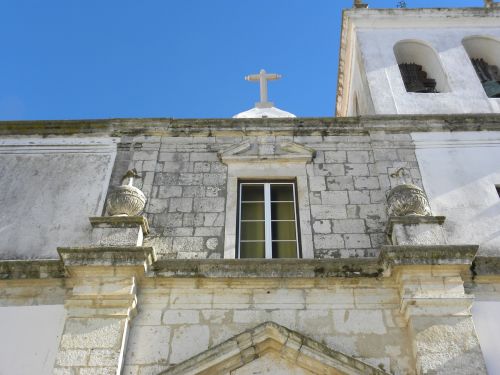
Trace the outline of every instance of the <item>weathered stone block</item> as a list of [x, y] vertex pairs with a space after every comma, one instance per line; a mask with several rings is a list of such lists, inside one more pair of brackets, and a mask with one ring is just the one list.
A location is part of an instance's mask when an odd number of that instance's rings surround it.
[[370, 248], [371, 244], [369, 235], [365, 234], [346, 234], [345, 236], [344, 234], [345, 244], [347, 248]]
[[183, 214], [181, 213], [169, 213], [167, 214], [159, 214], [155, 215], [153, 220], [156, 227], [181, 227], [183, 224]]
[[89, 355], [89, 350], [73, 350], [60, 350], [57, 355], [56, 362], [56, 366], [62, 366], [60, 367], [69, 366], [85, 366], [87, 363]]
[[191, 198], [170, 198], [169, 205], [169, 212], [191, 212], [193, 207], [193, 199]]
[[162, 323], [166, 325], [185, 324], [198, 324], [200, 320], [200, 314], [198, 310], [166, 310], [163, 316]]
[[354, 190], [354, 186], [353, 177], [351, 176], [337, 176], [335, 177], [327, 177], [326, 179], [327, 189], [330, 190]]
[[195, 152], [190, 154], [190, 161], [195, 162], [201, 161], [206, 162], [213, 161], [217, 161], [219, 160], [217, 154], [218, 153], [212, 152], [214, 153], [199, 152]]
[[346, 151], [325, 151], [324, 154], [326, 163], [344, 163], [348, 160], [347, 159]]
[[360, 219], [345, 219], [341, 220], [333, 220], [333, 229], [335, 233], [365, 233], [365, 229], [366, 231], [364, 220]]
[[273, 290], [254, 290], [253, 299], [255, 308], [260, 309], [275, 309], [279, 308], [292, 309], [302, 309], [305, 305], [305, 298], [302, 290], [284, 289], [275, 289]]
[[82, 368], [79, 370], [79, 374], [82, 375], [115, 375], [116, 373], [116, 366], [114, 367], [90, 367]]
[[340, 205], [349, 203], [349, 201], [348, 196], [346, 191], [322, 191], [321, 194], [322, 203], [327, 204]]
[[309, 187], [311, 191], [321, 191], [326, 190], [326, 188], [325, 177], [321, 176], [309, 176]]
[[194, 212], [223, 212], [225, 208], [225, 198], [221, 198], [194, 198]]
[[180, 173], [178, 179], [178, 184], [181, 185], [202, 185], [203, 181], [203, 174], [187, 173]]
[[206, 173], [210, 172], [211, 168], [211, 163], [209, 162], [195, 162], [194, 165], [194, 173]]
[[331, 222], [328, 220], [318, 220], [313, 222], [313, 229], [315, 233], [326, 234], [331, 233]]
[[158, 159], [159, 161], [172, 162], [189, 161], [189, 153], [171, 152], [160, 152]]
[[350, 164], [345, 164], [345, 167], [346, 175], [351, 176], [369, 176], [369, 172], [368, 165], [366, 164], [360, 164], [348, 163]]
[[67, 318], [63, 335], [61, 339], [61, 348], [66, 349], [74, 349], [79, 348], [83, 349], [106, 348], [112, 348], [116, 349], [120, 347], [125, 321], [108, 318]]
[[205, 197], [205, 186], [185, 186], [183, 189], [183, 196], [186, 197]]
[[166, 199], [160, 199], [154, 198], [149, 200], [146, 208], [146, 212], [150, 213], [155, 214], [161, 213], [167, 210], [168, 206], [168, 200]]
[[349, 199], [349, 203], [352, 204], [369, 204], [371, 203], [370, 198], [370, 191], [366, 190], [364, 191], [349, 191], [348, 193]]
[[162, 198], [181, 197], [182, 195], [182, 187], [180, 186], [160, 186], [158, 190], [158, 198]]
[[125, 361], [126, 365], [141, 364], [147, 364], [162, 361], [168, 358], [170, 345], [171, 328], [166, 326], [136, 326], [132, 325], [129, 336]]
[[314, 238], [314, 244], [316, 249], [336, 249], [343, 248], [345, 247], [344, 242], [344, 241], [341, 235], [337, 234], [327, 234], [323, 235], [315, 235]]
[[369, 163], [371, 160], [370, 155], [368, 151], [347, 151], [347, 161], [350, 163]]
[[90, 356], [88, 365], [91, 366], [107, 367], [107, 366], [111, 367], [115, 367], [118, 365], [119, 357], [119, 351], [107, 349], [92, 349], [90, 352]]
[[336, 331], [340, 333], [351, 334], [385, 334], [387, 331], [384, 321], [382, 310], [333, 310], [333, 320]]
[[205, 237], [212, 236], [220, 236], [222, 233], [223, 227], [197, 227], [199, 228], [195, 228], [195, 236], [207, 236]]
[[379, 179], [376, 177], [354, 177], [354, 185], [356, 189], [378, 189], [380, 188]]
[[190, 326], [186, 326], [175, 329], [173, 333], [172, 342], [172, 351], [170, 357], [170, 363], [173, 364], [181, 362], [207, 349], [209, 344], [209, 328], [205, 325], [194, 325]]
[[202, 251], [204, 247], [203, 241], [203, 237], [176, 237], [173, 241], [173, 252], [195, 252]]
[[226, 184], [226, 174], [225, 174], [224, 174], [205, 173], [204, 175], [203, 173], [203, 184], [206, 186], [222, 186]]
[[143, 241], [143, 235], [142, 228], [139, 226], [135, 228], [93, 228], [91, 236], [91, 244], [101, 246], [141, 246]]
[[345, 173], [344, 164], [328, 164], [324, 163], [326, 164], [314, 164], [314, 175], [319, 176], [341, 176], [345, 175]]
[[326, 219], [341, 219], [347, 217], [346, 206], [342, 205], [311, 205], [311, 215], [313, 219], [319, 219], [317, 220]]

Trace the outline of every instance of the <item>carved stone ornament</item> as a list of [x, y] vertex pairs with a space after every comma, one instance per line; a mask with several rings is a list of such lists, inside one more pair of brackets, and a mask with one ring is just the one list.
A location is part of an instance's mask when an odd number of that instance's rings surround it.
[[293, 142], [277, 142], [273, 141], [265, 142], [257, 142], [246, 141], [233, 145], [219, 153], [219, 157], [222, 162], [226, 164], [234, 162], [260, 162], [266, 160], [277, 162], [300, 162], [309, 163], [315, 156], [315, 151], [309, 147]]
[[[134, 178], [140, 178], [135, 170], [135, 169], [127, 172], [122, 181], [122, 186], [117, 187], [109, 194], [106, 209], [109, 216], [135, 216], [141, 213], [145, 206], [146, 198], [143, 192], [139, 189], [133, 186], [132, 185]], [[128, 184], [123, 183], [128, 177]]]
[[388, 202], [388, 216], [430, 216], [432, 215], [429, 203], [423, 190], [417, 186], [412, 184], [403, 184], [397, 186], [390, 191], [387, 198]]

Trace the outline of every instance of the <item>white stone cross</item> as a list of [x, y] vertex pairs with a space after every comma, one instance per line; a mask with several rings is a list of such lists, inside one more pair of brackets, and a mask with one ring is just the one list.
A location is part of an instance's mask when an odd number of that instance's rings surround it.
[[256, 107], [264, 108], [273, 106], [273, 102], [268, 102], [268, 97], [267, 80], [279, 80], [282, 76], [278, 74], [272, 74], [266, 73], [265, 69], [261, 69], [259, 74], [255, 74], [246, 76], [244, 80], [251, 81], [260, 81], [260, 102], [256, 103]]

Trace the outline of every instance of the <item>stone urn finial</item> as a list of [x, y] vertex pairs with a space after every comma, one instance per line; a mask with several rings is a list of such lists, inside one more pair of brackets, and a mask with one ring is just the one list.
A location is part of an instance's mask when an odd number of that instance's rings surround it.
[[387, 197], [388, 205], [388, 216], [432, 216], [430, 206], [426, 196], [422, 189], [415, 185], [406, 183], [399, 185], [390, 190]]
[[128, 170], [122, 179], [122, 185], [117, 187], [109, 194], [106, 209], [109, 216], [135, 216], [141, 213], [145, 206], [146, 198], [143, 192], [139, 189], [133, 186], [133, 182], [135, 178], [141, 178], [137, 173], [136, 169]]

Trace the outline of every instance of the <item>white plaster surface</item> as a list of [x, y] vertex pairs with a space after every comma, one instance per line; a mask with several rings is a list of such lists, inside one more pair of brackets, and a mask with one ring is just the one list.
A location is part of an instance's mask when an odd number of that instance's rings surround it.
[[[375, 114], [417, 114], [484, 113], [496, 113], [500, 111], [499, 99], [491, 99], [487, 97], [477, 76], [462, 42], [464, 38], [477, 35], [500, 37], [500, 28], [469, 26], [440, 28], [440, 20], [436, 19], [426, 27], [418, 26], [413, 26], [409, 19], [406, 28], [395, 28], [388, 23], [377, 22], [374, 17], [372, 26], [362, 26], [356, 32], [370, 93], [373, 101]], [[394, 51], [395, 44], [404, 40], [411, 40], [423, 42], [436, 51], [438, 59], [443, 68], [448, 88], [437, 94], [407, 93], [405, 88], [401, 76]], [[398, 21], [396, 16], [393, 21]]]
[[73, 246], [89, 243], [90, 225], [88, 216], [100, 216], [104, 202], [116, 151], [113, 139], [68, 139], [32, 139], [13, 141], [8, 139], [0, 140], [0, 204], [2, 208], [0, 212], [0, 258], [6, 259], [25, 258], [57, 258], [56, 247], [61, 246]]
[[498, 342], [498, 337], [500, 337], [500, 323], [499, 319], [500, 315], [500, 302], [496, 301], [476, 301], [472, 307], [473, 319], [487, 368], [489, 374], [500, 374], [500, 360]]
[[416, 146], [416, 154], [422, 176], [424, 187], [430, 203], [433, 214], [446, 216], [444, 227], [449, 244], [480, 244], [479, 254], [500, 256], [500, 230], [498, 226], [498, 220], [500, 216], [500, 198], [495, 189], [495, 184], [500, 184], [500, 168], [498, 164], [500, 157], [500, 132], [466, 132], [446, 133], [413, 133], [412, 137]]
[[2, 338], [0, 345], [0, 375], [25, 375], [29, 374], [46, 375], [51, 375], [57, 353], [60, 337], [62, 333], [66, 313], [63, 305], [47, 305], [43, 306], [16, 306], [0, 308], [0, 330]]
[[261, 108], [255, 107], [251, 109], [237, 114], [232, 117], [235, 118], [292, 118], [297, 117], [293, 114], [275, 107], [269, 107]]

